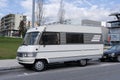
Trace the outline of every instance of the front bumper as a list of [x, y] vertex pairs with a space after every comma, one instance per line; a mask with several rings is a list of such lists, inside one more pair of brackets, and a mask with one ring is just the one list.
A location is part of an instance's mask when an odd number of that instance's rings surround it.
[[35, 60], [35, 58], [30, 58], [20, 57], [16, 57], [16, 58], [18, 62], [18, 63], [27, 64], [34, 64]]
[[102, 58], [104, 60], [115, 60], [116, 58], [115, 54], [114, 56], [108, 55], [103, 55]]

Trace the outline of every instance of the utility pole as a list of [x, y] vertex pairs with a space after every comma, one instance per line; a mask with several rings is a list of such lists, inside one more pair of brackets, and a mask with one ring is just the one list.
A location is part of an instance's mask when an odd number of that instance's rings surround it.
[[32, 5], [32, 27], [34, 27], [35, 19], [35, 0], [33, 0]]
[[40, 26], [44, 23], [42, 23], [43, 21], [43, 0], [37, 0], [37, 12], [36, 10], [37, 14], [36, 17], [37, 21], [37, 25]]
[[64, 7], [63, 0], [60, 1], [60, 7], [58, 15], [59, 13], [59, 20], [60, 24], [63, 24], [64, 22], [64, 13], [65, 15]]

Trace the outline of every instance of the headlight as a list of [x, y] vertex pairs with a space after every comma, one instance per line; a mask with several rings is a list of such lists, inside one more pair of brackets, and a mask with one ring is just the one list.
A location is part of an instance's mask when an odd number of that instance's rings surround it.
[[23, 57], [36, 57], [36, 54], [38, 53], [34, 52], [32, 53], [23, 53]]
[[112, 53], [111, 56], [114, 57], [115, 55], [115, 53]]

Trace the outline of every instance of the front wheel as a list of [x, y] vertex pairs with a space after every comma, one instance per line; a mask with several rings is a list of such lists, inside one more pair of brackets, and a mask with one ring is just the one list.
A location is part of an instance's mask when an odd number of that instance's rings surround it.
[[46, 62], [44, 61], [36, 61], [33, 66], [33, 68], [34, 70], [40, 72], [38, 71], [42, 71], [46, 69]]

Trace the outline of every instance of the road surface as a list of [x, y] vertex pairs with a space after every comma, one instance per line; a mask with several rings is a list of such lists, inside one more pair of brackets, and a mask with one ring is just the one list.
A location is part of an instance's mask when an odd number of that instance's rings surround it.
[[5, 71], [1, 71], [0, 74], [0, 80], [120, 80], [120, 63], [116, 62], [103, 62], [101, 63], [97, 62], [93, 62], [92, 64], [92, 62], [87, 65], [89, 66], [83, 67], [79, 67], [78, 65], [74, 64], [73, 64], [69, 66], [63, 65], [64, 64], [59, 65], [55, 66], [57, 65], [51, 66], [49, 67], [48, 70], [41, 72], [35, 72], [31, 70], [21, 69], [11, 70]]

